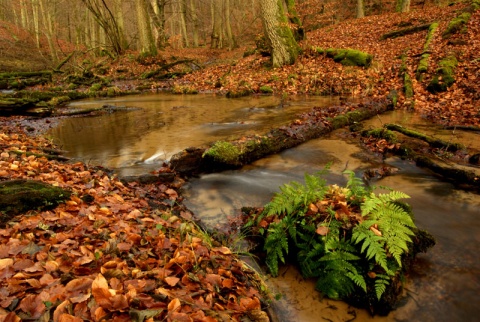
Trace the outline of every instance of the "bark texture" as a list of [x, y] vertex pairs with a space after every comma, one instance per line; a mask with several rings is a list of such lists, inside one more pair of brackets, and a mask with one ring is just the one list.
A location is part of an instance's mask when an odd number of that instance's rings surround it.
[[261, 2], [262, 19], [265, 35], [271, 48], [272, 60], [273, 67], [279, 67], [284, 65], [293, 64], [298, 56], [299, 48], [293, 34], [288, 25], [288, 19], [286, 18], [285, 11], [282, 0], [265, 0]]

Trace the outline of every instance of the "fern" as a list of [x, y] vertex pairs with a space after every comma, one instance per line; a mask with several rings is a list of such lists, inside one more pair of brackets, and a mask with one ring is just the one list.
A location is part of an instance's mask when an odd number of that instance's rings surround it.
[[375, 290], [376, 296], [379, 301], [386, 290], [387, 285], [389, 285], [390, 277], [386, 275], [381, 274], [377, 274], [376, 276], [375, 285]]
[[[409, 198], [409, 196], [401, 192], [395, 191], [391, 191], [390, 193], [377, 195], [373, 194], [367, 196], [361, 208], [362, 212], [362, 216], [369, 218], [370, 220], [365, 221], [355, 229], [353, 235], [356, 243], [362, 240], [365, 240], [362, 247], [362, 251], [367, 247], [367, 257], [370, 258], [368, 254], [374, 254], [375, 258], [380, 265], [385, 268], [385, 262], [379, 262], [379, 259], [383, 259], [384, 252], [379, 253], [380, 249], [374, 244], [375, 240], [383, 245], [395, 259], [400, 266], [401, 264], [401, 258], [404, 253], [408, 251], [408, 242], [412, 242], [410, 236], [414, 235], [412, 230], [415, 226], [409, 213], [402, 207], [395, 203], [400, 199]], [[381, 237], [376, 235], [368, 229], [376, 223], [382, 235]]]
[[271, 224], [268, 230], [267, 235], [265, 242], [264, 248], [267, 252], [266, 263], [270, 271], [273, 276], [278, 276], [278, 269], [279, 261], [285, 264], [285, 260], [284, 253], [288, 255], [288, 238], [285, 232], [284, 222], [282, 221], [276, 224]]
[[[347, 296], [354, 291], [356, 285], [366, 292], [366, 283], [364, 277], [360, 275], [355, 265], [349, 262], [352, 261], [357, 261], [361, 258], [356, 255], [347, 251], [342, 250], [338, 250], [333, 252], [328, 253], [321, 258], [320, 261], [325, 262], [323, 273], [317, 282], [316, 286], [322, 293], [326, 294], [330, 297], [340, 296], [341, 297]], [[341, 248], [349, 248], [348, 242], [342, 241], [341, 243], [346, 244]]]
[[357, 226], [353, 230], [352, 237], [352, 241], [357, 244], [362, 243], [361, 248], [361, 252], [364, 253], [367, 259], [374, 259], [376, 263], [386, 271], [388, 271], [387, 256], [386, 251], [384, 247], [385, 240], [382, 236], [378, 236], [373, 233], [369, 228], [371, 225], [371, 221], [366, 221]]
[[[280, 263], [285, 263], [285, 258], [289, 251], [295, 250], [297, 254], [296, 258], [304, 277], [318, 277], [316, 288], [330, 298], [341, 299], [360, 289], [366, 292], [374, 292], [379, 301], [383, 295], [392, 278], [401, 271], [402, 258], [411, 242], [415, 225], [407, 205], [399, 201], [410, 197], [403, 192], [393, 191], [376, 195], [373, 191], [374, 187], [366, 187], [360, 178], [356, 177], [353, 171], [343, 172], [349, 177], [345, 189], [335, 186], [329, 187], [321, 176], [325, 171], [316, 175], [305, 175], [305, 184], [294, 182], [283, 185], [280, 190], [265, 207], [262, 213], [247, 223], [259, 224], [267, 216], [268, 227], [264, 229], [264, 222], [258, 230], [265, 238], [266, 263], [272, 275], [277, 277]], [[376, 272], [375, 282], [366, 284], [367, 272]], [[319, 211], [312, 211], [309, 207], [312, 203], [317, 205], [320, 200]], [[327, 226], [328, 230], [318, 229]]]

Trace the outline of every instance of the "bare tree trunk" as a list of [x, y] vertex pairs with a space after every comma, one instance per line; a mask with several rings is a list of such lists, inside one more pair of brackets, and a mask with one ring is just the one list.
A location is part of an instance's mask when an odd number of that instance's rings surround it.
[[364, 8], [364, 0], [357, 0], [356, 11], [356, 17], [359, 18], [363, 18], [365, 17]]
[[193, 35], [193, 45], [194, 47], [198, 47], [199, 45], [199, 35], [198, 31], [199, 27], [198, 17], [194, 0], [190, 0], [190, 9], [192, 22], [193, 26], [193, 31], [192, 29]]
[[122, 48], [127, 48], [128, 46], [128, 42], [125, 33], [125, 27], [124, 18], [123, 5], [122, 7], [123, 0], [114, 0], [114, 8], [115, 18], [117, 22], [120, 39], [122, 46]]
[[[44, 25], [45, 33], [44, 31], [50, 50], [50, 51], [52, 58], [55, 62], [58, 61], [58, 55], [53, 39], [54, 35], [53, 24], [54, 24], [52, 16], [52, 12], [51, 8], [47, 8], [45, 5], [44, 0], [39, 0], [39, 3], [42, 14], [42, 18]], [[54, 4], [54, 2], [53, 1], [49, 1], [49, 5]]]
[[165, 25], [165, 12], [166, 0], [153, 0], [149, 1], [147, 0], [146, 5], [146, 9], [148, 13], [153, 24], [155, 37], [155, 44], [157, 49], [165, 48], [166, 44]]
[[153, 36], [149, 17], [147, 14], [147, 10], [146, 6], [147, 4], [145, 0], [136, 0], [137, 20], [137, 24], [139, 33], [140, 43], [139, 48], [142, 53], [146, 53], [150, 55], [157, 55], [157, 49], [155, 45], [155, 41]]
[[180, 14], [180, 24], [183, 41], [185, 47], [189, 47], [189, 43], [186, 25], [186, 8], [187, 8], [186, 4], [186, 0], [179, 0]]
[[271, 47], [272, 61], [273, 67], [278, 67], [289, 64], [293, 64], [298, 56], [299, 50], [298, 44], [296, 42], [292, 32], [288, 26], [288, 20], [287, 20], [283, 5], [282, 0], [263, 0], [261, 3], [261, 9], [263, 21], [264, 33]]
[[228, 40], [228, 45], [229, 49], [233, 49], [235, 46], [235, 41], [233, 36], [231, 24], [230, 19], [231, 10], [230, 5], [230, 0], [225, 0], [224, 17], [225, 15], [225, 27]]
[[397, 12], [409, 12], [410, 8], [410, 0], [397, 0], [396, 7]]
[[33, 24], [35, 37], [37, 48], [40, 48], [40, 31], [39, 12], [39, 0], [31, 0], [32, 2], [33, 20]]
[[211, 9], [212, 21], [211, 44], [211, 48], [222, 48], [222, 41], [221, 18], [221, 1], [223, 0], [211, 0]]
[[122, 42], [119, 29], [115, 18], [112, 12], [107, 4], [105, 0], [81, 0], [92, 14], [94, 18], [101, 28], [103, 29], [108, 40], [113, 49], [114, 53], [118, 55], [122, 54], [124, 49], [122, 46]]

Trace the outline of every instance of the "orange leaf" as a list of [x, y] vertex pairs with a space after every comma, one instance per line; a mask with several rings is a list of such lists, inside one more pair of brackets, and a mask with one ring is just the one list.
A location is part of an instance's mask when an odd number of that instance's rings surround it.
[[167, 284], [172, 287], [176, 285], [180, 280], [178, 277], [167, 277], [164, 279]]
[[168, 305], [168, 310], [169, 312], [173, 312], [177, 310], [181, 307], [181, 303], [179, 299], [178, 298], [174, 298]]
[[98, 274], [92, 284], [92, 294], [94, 297], [98, 305], [105, 308], [110, 309], [112, 306], [111, 299], [112, 295], [109, 290], [107, 281], [102, 274]]

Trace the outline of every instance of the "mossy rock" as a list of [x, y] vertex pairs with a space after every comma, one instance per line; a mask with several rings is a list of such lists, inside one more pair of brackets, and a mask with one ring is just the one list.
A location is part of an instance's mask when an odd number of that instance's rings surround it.
[[325, 50], [325, 49], [318, 48], [315, 50], [319, 53], [324, 54], [328, 57], [333, 59], [336, 62], [340, 63], [345, 66], [352, 66], [369, 67], [373, 59], [373, 55], [358, 50], [350, 49], [336, 49], [330, 48]]
[[70, 198], [71, 192], [39, 181], [31, 180], [9, 180], [11, 181], [0, 182], [0, 225], [4, 224], [14, 216], [23, 213], [27, 211], [36, 209], [40, 210], [53, 208]]

